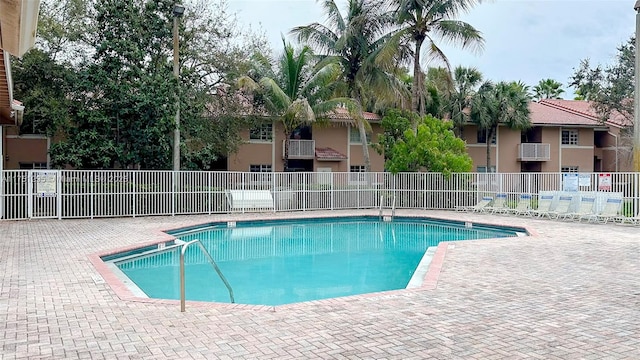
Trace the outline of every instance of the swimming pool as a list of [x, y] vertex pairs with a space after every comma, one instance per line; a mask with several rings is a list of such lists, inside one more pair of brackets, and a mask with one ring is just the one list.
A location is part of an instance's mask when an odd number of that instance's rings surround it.
[[[396, 217], [391, 222], [380, 221], [378, 217], [341, 217], [300, 220], [252, 221], [233, 223], [214, 223], [167, 232], [181, 241], [200, 240], [224, 274], [233, 289], [236, 302], [244, 304], [276, 305], [406, 288], [428, 248], [437, 246], [440, 242], [517, 236], [526, 230], [518, 228], [509, 228], [434, 219]], [[158, 252], [156, 248], [148, 248], [102, 258], [112, 263], [139, 288], [138, 293], [152, 298], [179, 299], [179, 252]], [[187, 300], [229, 302], [229, 294], [221, 280], [209, 263], [203, 251], [196, 247], [189, 247], [185, 253], [186, 295]]]

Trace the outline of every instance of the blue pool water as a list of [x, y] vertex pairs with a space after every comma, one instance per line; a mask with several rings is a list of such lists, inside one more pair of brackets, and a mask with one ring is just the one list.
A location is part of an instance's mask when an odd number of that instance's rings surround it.
[[[406, 288], [427, 248], [437, 246], [438, 242], [516, 236], [522, 229], [496, 227], [410, 218], [396, 218], [391, 222], [380, 222], [377, 217], [352, 217], [304, 220], [238, 222], [235, 227], [228, 227], [226, 223], [208, 224], [200, 227], [177, 230], [169, 233], [184, 241], [200, 240], [218, 264], [234, 291], [236, 303], [250, 304], [275, 305]], [[152, 251], [120, 260], [113, 256], [108, 258], [148, 296], [154, 298], [179, 299], [179, 251], [156, 253]], [[187, 300], [229, 302], [229, 293], [198, 246], [190, 246], [185, 254], [186, 296]]]

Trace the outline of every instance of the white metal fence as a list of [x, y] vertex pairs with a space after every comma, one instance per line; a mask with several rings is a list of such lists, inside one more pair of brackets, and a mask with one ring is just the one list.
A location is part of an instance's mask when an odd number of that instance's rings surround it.
[[521, 193], [531, 194], [534, 198], [543, 191], [615, 192], [624, 199], [622, 215], [636, 216], [640, 207], [640, 173], [580, 174], [540, 173], [473, 173], [453, 174], [449, 177], [435, 173], [403, 173], [394, 175], [389, 173], [268, 173], [100, 170], [94, 171], [72, 170], [4, 170], [0, 195], [0, 219], [127, 217], [161, 215], [229, 213], [256, 211], [251, 209], [232, 209], [227, 198], [227, 190], [269, 190], [273, 195], [275, 211], [295, 211], [374, 208], [391, 206], [394, 198], [396, 208], [431, 209], [453, 209], [457, 206], [474, 205], [482, 196], [506, 193], [513, 204]]

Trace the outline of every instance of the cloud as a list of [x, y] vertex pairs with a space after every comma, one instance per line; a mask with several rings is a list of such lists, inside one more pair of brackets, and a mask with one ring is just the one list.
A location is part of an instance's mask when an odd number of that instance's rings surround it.
[[[489, 80], [521, 80], [532, 86], [544, 78], [552, 78], [566, 84], [581, 59], [590, 58], [593, 63], [607, 64], [613, 61], [618, 46], [627, 40], [635, 31], [635, 15], [632, 2], [625, 0], [570, 0], [539, 1], [496, 0], [492, 2], [485, 2], [460, 17], [482, 32], [486, 42], [485, 51], [478, 55], [440, 43], [453, 65], [476, 66]], [[324, 22], [324, 15], [320, 4], [313, 0], [231, 0], [229, 4], [232, 10], [239, 11], [239, 19], [246, 24], [261, 24], [276, 51], [281, 48], [281, 34], [287, 35], [292, 27], [317, 22]], [[568, 97], [573, 95], [570, 89], [566, 89]]]

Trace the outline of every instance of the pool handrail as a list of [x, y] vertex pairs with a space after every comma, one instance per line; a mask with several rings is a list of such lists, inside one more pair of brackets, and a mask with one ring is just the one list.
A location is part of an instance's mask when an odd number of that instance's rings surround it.
[[[383, 219], [383, 215], [384, 195], [381, 195], [380, 201], [379, 212], [379, 216], [381, 222]], [[393, 195], [392, 204], [392, 208], [391, 219], [393, 220], [394, 216], [395, 218], [396, 202], [396, 194], [394, 191]]]
[[206, 249], [200, 240], [196, 239], [191, 241], [183, 243], [181, 248], [180, 255], [180, 302], [181, 312], [185, 312], [186, 303], [185, 294], [185, 271], [184, 258], [186, 251], [189, 246], [193, 244], [197, 244], [201, 249], [206, 256], [216, 272], [226, 287], [229, 293], [231, 303], [235, 303], [233, 291], [230, 285], [225, 277], [210, 254]]

